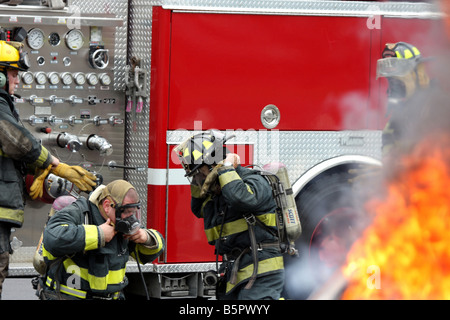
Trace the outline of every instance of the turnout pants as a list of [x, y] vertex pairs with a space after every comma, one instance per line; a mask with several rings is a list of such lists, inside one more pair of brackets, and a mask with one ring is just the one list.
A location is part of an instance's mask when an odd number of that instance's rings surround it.
[[234, 290], [229, 294], [220, 296], [218, 300], [278, 300], [282, 299], [281, 294], [283, 290], [284, 284], [284, 272], [277, 273], [256, 278], [255, 281], [250, 289], [245, 289], [246, 283], [242, 284]]
[[4, 280], [8, 275], [9, 261], [11, 248], [10, 245], [11, 225], [4, 223], [0, 223], [0, 298], [1, 300], [2, 289]]

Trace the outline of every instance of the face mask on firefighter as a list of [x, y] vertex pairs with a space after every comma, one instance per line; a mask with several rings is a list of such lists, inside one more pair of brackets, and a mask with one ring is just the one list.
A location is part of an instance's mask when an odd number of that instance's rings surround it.
[[196, 185], [200, 187], [202, 186], [207, 176], [211, 170], [212, 170], [213, 166], [204, 165], [193, 171], [191, 175], [187, 176], [188, 180], [189, 180], [190, 184]]
[[389, 87], [388, 88], [388, 96], [389, 98], [398, 99], [402, 99], [406, 97], [406, 87], [404, 82], [397, 78], [388, 78]]
[[116, 218], [115, 226], [115, 230], [124, 234], [129, 235], [133, 234], [140, 228], [141, 212], [141, 206], [140, 202], [136, 203], [121, 205], [114, 205]]
[[417, 73], [413, 70], [406, 75], [401, 77], [391, 77], [387, 78], [389, 83], [388, 96], [389, 99], [399, 102], [400, 101], [405, 101], [411, 98], [417, 90], [419, 85], [417, 78]]

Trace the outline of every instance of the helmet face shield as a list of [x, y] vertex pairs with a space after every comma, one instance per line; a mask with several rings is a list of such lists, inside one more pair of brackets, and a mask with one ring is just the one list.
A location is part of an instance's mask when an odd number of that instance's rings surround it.
[[21, 52], [20, 54], [20, 58], [17, 64], [19, 70], [24, 71], [28, 70], [30, 68], [30, 64], [28, 54], [27, 52]]
[[176, 147], [174, 148], [174, 152], [177, 154], [178, 158], [186, 173], [185, 177], [186, 176], [190, 176], [192, 175], [194, 170], [191, 170], [191, 165], [190, 161], [191, 159], [190, 150], [188, 145], [190, 141], [191, 140], [187, 140], [182, 143]]
[[380, 77], [401, 77], [406, 75], [413, 70], [414, 70], [417, 65], [417, 61], [414, 59], [400, 59], [391, 57], [389, 58], [385, 58], [377, 60], [377, 79]]

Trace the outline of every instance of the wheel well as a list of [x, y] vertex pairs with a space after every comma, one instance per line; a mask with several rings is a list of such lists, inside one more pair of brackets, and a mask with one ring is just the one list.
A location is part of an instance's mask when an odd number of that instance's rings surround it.
[[360, 197], [360, 191], [353, 181], [357, 176], [378, 167], [376, 163], [353, 163], [342, 163], [322, 171], [314, 177], [299, 190], [296, 195], [296, 202], [302, 227], [302, 234], [296, 242], [296, 247], [299, 252], [299, 256], [295, 258], [289, 257], [285, 258], [286, 272], [286, 295], [291, 298], [298, 299], [306, 298], [331, 275], [333, 271], [344, 263], [347, 252], [362, 230], [366, 222], [366, 217], [363, 205], [366, 199]]

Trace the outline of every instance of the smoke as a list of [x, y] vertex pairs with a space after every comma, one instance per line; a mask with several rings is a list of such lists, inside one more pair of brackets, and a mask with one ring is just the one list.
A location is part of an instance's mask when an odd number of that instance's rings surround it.
[[[299, 299], [306, 299], [311, 293], [316, 288], [323, 284], [325, 280], [332, 276], [333, 270], [324, 264], [317, 261], [311, 261], [308, 259], [297, 259], [292, 263], [285, 264], [285, 273], [287, 281], [285, 283], [285, 290], [290, 298]], [[309, 251], [307, 244], [305, 244], [301, 247], [297, 248], [301, 254], [307, 255]], [[296, 258], [286, 257], [289, 259], [294, 259]]]
[[380, 122], [384, 119], [385, 112], [376, 108], [371, 108], [368, 99], [367, 93], [357, 92], [351, 92], [344, 95], [339, 99], [339, 106], [342, 116], [341, 124], [343, 128], [360, 129], [375, 129], [380, 126]]

